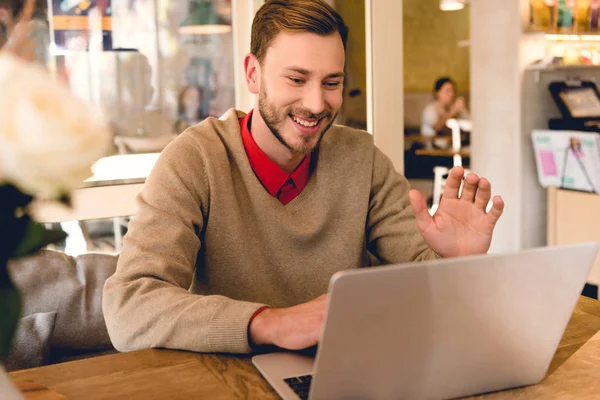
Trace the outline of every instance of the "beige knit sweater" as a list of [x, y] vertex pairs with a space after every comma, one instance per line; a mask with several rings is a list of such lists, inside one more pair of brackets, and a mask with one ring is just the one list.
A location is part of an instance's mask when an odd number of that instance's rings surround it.
[[371, 134], [335, 125], [325, 134], [314, 157], [314, 169], [307, 186], [298, 197], [285, 206], [270, 195], [254, 174], [243, 147], [238, 120], [244, 114], [231, 109], [220, 119], [211, 118], [184, 132], [164, 150], [138, 198], [138, 213], [130, 224], [116, 272], [105, 284], [103, 310], [110, 337], [116, 348], [122, 351], [151, 347], [159, 347], [204, 352], [250, 352], [247, 336], [248, 323], [252, 314], [264, 304], [275, 307], [289, 306], [308, 301], [326, 292], [330, 277], [337, 271], [370, 265], [368, 252], [383, 263], [396, 263], [435, 258], [418, 231], [408, 197], [409, 186], [405, 178], [396, 173], [389, 159], [375, 147]]

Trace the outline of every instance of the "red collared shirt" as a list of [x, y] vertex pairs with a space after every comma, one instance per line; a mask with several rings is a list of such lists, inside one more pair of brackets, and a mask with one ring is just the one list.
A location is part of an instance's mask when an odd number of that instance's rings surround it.
[[271, 195], [278, 198], [282, 204], [286, 205], [298, 196], [306, 186], [310, 177], [310, 155], [307, 155], [293, 173], [287, 172], [281, 168], [273, 161], [259, 148], [250, 132], [249, 127], [253, 111], [250, 111], [247, 115], [240, 120], [240, 125], [243, 144], [251, 166], [255, 174], [263, 185]]

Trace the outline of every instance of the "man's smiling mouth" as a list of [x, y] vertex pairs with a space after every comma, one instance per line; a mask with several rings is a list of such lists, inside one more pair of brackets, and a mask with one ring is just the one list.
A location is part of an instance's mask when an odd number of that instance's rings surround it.
[[291, 115], [291, 118], [298, 124], [309, 128], [314, 127], [319, 124], [322, 118], [318, 119], [307, 120], [302, 118], [295, 115]]

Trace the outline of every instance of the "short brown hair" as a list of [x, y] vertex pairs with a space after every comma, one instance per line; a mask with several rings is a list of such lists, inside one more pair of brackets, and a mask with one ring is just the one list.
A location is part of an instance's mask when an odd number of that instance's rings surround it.
[[257, 12], [253, 21], [251, 36], [251, 53], [255, 55], [260, 63], [264, 60], [268, 47], [277, 34], [282, 31], [289, 32], [307, 32], [325, 36], [338, 32], [346, 50], [348, 34], [348, 28], [339, 14], [323, 0], [268, 0]]

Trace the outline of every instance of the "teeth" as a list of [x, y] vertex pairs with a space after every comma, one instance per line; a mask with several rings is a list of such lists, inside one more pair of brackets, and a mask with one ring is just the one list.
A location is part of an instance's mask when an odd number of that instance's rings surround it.
[[297, 123], [305, 127], [313, 127], [317, 125], [318, 123], [318, 121], [312, 122], [301, 120], [294, 116], [292, 116], [293, 120]]

